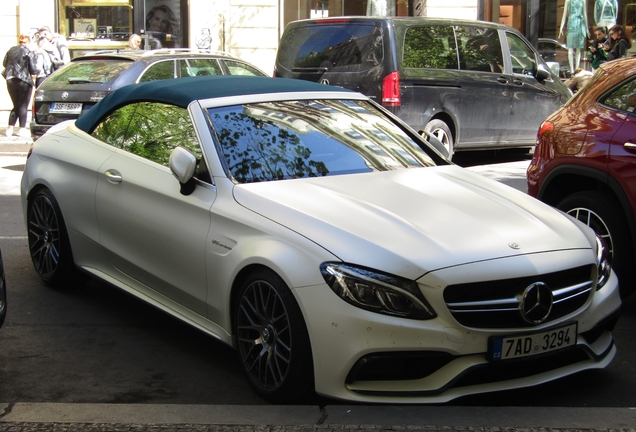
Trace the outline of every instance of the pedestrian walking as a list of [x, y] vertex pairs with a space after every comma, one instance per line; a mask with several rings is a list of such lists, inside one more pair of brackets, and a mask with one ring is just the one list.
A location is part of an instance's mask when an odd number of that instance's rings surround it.
[[623, 28], [621, 25], [616, 25], [609, 29], [610, 43], [610, 47], [608, 55], [608, 61], [614, 60], [620, 58], [626, 57], [628, 49], [631, 48], [631, 40], [627, 37]]
[[[36, 33], [34, 36], [35, 42], [35, 48], [33, 54], [37, 71], [36, 76], [36, 88], [40, 86], [44, 81], [53, 71], [53, 67], [52, 56], [55, 54], [49, 51], [53, 51], [52, 44], [45, 38]], [[50, 48], [48, 52], [46, 48]]]
[[10, 113], [6, 136], [12, 136], [17, 121], [19, 120], [20, 129], [19, 134], [20, 137], [30, 137], [31, 133], [26, 127], [28, 106], [32, 96], [34, 84], [33, 75], [37, 74], [34, 58], [28, 47], [30, 43], [30, 36], [23, 34], [19, 36], [19, 44], [9, 49], [4, 58], [3, 63], [4, 68], [3, 75], [6, 79], [8, 92], [13, 103], [13, 107]]
[[607, 29], [604, 27], [597, 27], [595, 31], [596, 37], [589, 48], [588, 58], [594, 71], [603, 63], [606, 62], [608, 58], [607, 53], [604, 48], [605, 43], [608, 41]]
[[46, 48], [48, 52], [52, 53], [53, 70], [55, 70], [65, 64], [69, 63], [71, 59], [67, 41], [65, 37], [57, 33], [53, 33], [48, 26], [43, 26], [38, 30], [38, 34], [50, 42], [51, 46]]
[[127, 47], [125, 48], [128, 50], [139, 50], [142, 42], [141, 37], [137, 34], [132, 34], [129, 38]]

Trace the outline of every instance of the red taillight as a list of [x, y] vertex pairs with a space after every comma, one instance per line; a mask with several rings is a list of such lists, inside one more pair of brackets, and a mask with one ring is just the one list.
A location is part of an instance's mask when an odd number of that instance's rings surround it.
[[551, 134], [554, 130], [554, 126], [551, 122], [547, 121], [546, 121], [542, 123], [538, 132], [538, 139], [540, 139], [546, 135], [547, 135]]
[[383, 80], [382, 95], [382, 106], [401, 106], [400, 83], [399, 73], [400, 72], [396, 71], [386, 76]]

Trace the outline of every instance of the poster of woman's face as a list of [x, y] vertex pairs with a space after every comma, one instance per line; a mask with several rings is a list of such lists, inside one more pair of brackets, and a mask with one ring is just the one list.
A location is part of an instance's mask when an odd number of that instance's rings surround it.
[[146, 22], [146, 31], [177, 35], [179, 34], [179, 21], [178, 16], [179, 6], [179, 0], [162, 0], [160, 1], [146, 0], [147, 9]]
[[161, 47], [166, 48], [180, 47], [180, 0], [145, 0], [146, 14], [146, 31], [159, 42]]

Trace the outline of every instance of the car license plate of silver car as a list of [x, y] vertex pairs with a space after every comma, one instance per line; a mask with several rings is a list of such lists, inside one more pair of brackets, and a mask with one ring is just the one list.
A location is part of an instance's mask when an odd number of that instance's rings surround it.
[[61, 103], [55, 102], [51, 104], [50, 113], [76, 114], [81, 113], [82, 107], [82, 103]]
[[493, 338], [491, 342], [491, 360], [495, 361], [536, 355], [576, 345], [577, 339], [577, 322], [564, 326], [540, 332], [514, 336], [509, 336]]

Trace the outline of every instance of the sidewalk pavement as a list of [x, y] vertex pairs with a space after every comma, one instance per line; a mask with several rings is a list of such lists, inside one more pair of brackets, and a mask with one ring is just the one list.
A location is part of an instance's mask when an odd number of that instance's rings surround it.
[[613, 431], [636, 432], [636, 408], [589, 408], [512, 407], [432, 406], [379, 406], [359, 405], [297, 406], [263, 405], [257, 406], [211, 405], [129, 404], [26, 403], [0, 404], [0, 432], [55, 431], [72, 432], [122, 431], [149, 432], [184, 431], [247, 432], [329, 432], [438, 431], [451, 432], [460, 431], [511, 432], [541, 431]]
[[31, 146], [33, 142], [33, 138], [24, 138], [17, 136], [19, 128], [16, 127], [14, 130], [14, 135], [8, 138], [5, 134], [8, 126], [4, 125], [0, 127], [0, 155], [12, 154], [16, 153], [21, 154], [26, 154]]

